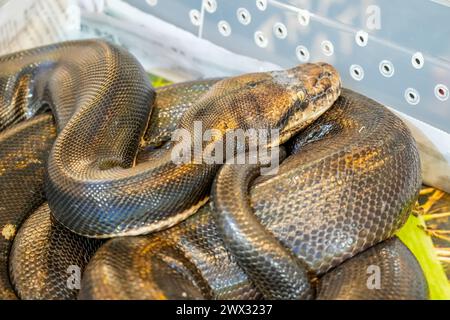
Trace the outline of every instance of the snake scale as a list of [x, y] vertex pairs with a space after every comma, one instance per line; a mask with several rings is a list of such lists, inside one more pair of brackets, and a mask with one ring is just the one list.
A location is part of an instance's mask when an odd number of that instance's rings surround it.
[[[338, 73], [328, 64], [306, 64], [287, 70], [178, 84], [153, 90], [138, 62], [126, 51], [104, 41], [86, 40], [56, 44], [0, 57], [0, 225], [2, 229], [0, 264], [0, 298], [82, 299], [239, 298], [304, 298], [335, 299], [385, 298], [422, 299], [427, 298], [427, 286], [418, 263], [409, 251], [393, 234], [407, 219], [420, 187], [420, 166], [414, 140], [402, 122], [380, 104], [347, 89], [341, 89]], [[193, 133], [192, 122], [201, 120], [205, 130], [213, 127], [223, 135], [229, 130], [239, 128], [280, 129], [280, 139], [274, 144], [285, 144], [287, 155], [276, 174], [257, 177], [259, 165], [216, 165], [192, 163], [177, 165], [169, 161], [172, 144], [170, 138], [173, 130], [181, 128]], [[374, 265], [381, 269], [381, 287], [374, 291], [367, 286], [367, 268]], [[68, 285], [68, 269], [71, 265], [84, 270], [79, 289]]]

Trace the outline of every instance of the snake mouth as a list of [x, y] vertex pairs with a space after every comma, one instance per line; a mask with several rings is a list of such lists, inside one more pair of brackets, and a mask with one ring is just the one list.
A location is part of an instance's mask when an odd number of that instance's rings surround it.
[[293, 102], [292, 113], [299, 112], [315, 112], [316, 109], [321, 108], [327, 109], [336, 101], [340, 94], [342, 85], [340, 76], [337, 70], [331, 65], [327, 63], [321, 62], [319, 63], [307, 63], [288, 70], [289, 77], [294, 79], [287, 87], [291, 94]]
[[281, 132], [280, 137], [278, 143], [280, 145], [285, 143], [292, 138], [298, 134], [316, 120], [324, 113], [330, 108], [318, 108], [315, 113], [312, 113], [306, 116], [308, 118], [301, 121], [294, 121], [292, 126], [287, 125], [283, 131]]
[[321, 104], [326, 105], [332, 105], [339, 96], [341, 91], [341, 80], [340, 76], [338, 72], [332, 65], [325, 63], [317, 63], [317, 67], [315, 70], [315, 72], [308, 76], [305, 82], [306, 95], [310, 102], [318, 106]]

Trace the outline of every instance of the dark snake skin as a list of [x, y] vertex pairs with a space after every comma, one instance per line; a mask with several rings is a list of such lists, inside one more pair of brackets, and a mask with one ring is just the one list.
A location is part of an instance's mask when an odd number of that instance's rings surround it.
[[[427, 285], [419, 265], [407, 248], [397, 240], [387, 240], [403, 225], [417, 196], [420, 185], [420, 170], [417, 150], [408, 130], [403, 123], [384, 107], [358, 94], [345, 89], [333, 107], [292, 141], [290, 150], [291, 154], [281, 165], [277, 176], [257, 178], [250, 189], [250, 203], [258, 222], [265, 227], [257, 238], [251, 238], [256, 222], [244, 224], [233, 218], [235, 210], [212, 212], [210, 206], [205, 206], [194, 216], [179, 225], [160, 233], [144, 237], [111, 239], [100, 249], [87, 266], [79, 298], [110, 299], [212, 298], [220, 299], [259, 298], [263, 296], [256, 276], [245, 269], [252, 258], [257, 267], [262, 254], [277, 259], [277, 251], [270, 251], [273, 245], [264, 248], [267, 239], [275, 238], [284, 249], [292, 254], [312, 273], [311, 279], [318, 298], [327, 297], [324, 289], [333, 286], [335, 291], [329, 293], [328, 298], [401, 299], [427, 299]], [[382, 285], [380, 289], [366, 290], [363, 297], [359, 292], [368, 283], [367, 264], [380, 266]], [[269, 281], [274, 278], [272, 298], [289, 291], [276, 292], [279, 287], [278, 268], [274, 268], [263, 277]], [[229, 188], [227, 194], [233, 207], [240, 205], [240, 192]], [[217, 225], [213, 218], [220, 214], [232, 216]], [[249, 245], [242, 261], [239, 244]], [[222, 173], [234, 167], [225, 165], [217, 179], [218, 184]], [[234, 232], [223, 232], [227, 225]], [[351, 278], [353, 286], [349, 286], [347, 277]], [[374, 195], [374, 199], [366, 198], [367, 194]], [[349, 258], [356, 255], [357, 263]], [[231, 180], [237, 176], [230, 172]], [[180, 279], [174, 283], [168, 279]], [[325, 274], [323, 285], [320, 278]], [[229, 246], [232, 241], [238, 246]], [[130, 289], [130, 283], [137, 285]], [[331, 190], [324, 194], [322, 190]]]
[[[253, 213], [246, 195], [254, 170], [251, 165], [225, 165], [218, 174], [213, 192], [218, 228], [227, 246], [247, 272], [258, 287], [274, 290], [269, 296], [276, 298], [295, 298], [303, 293], [309, 296], [306, 274], [308, 270], [321, 274], [359, 252], [389, 237], [404, 224], [416, 200], [421, 186], [420, 165], [415, 142], [403, 122], [382, 106], [363, 96], [345, 89], [331, 110], [305, 130], [294, 142], [293, 155], [284, 162], [277, 177], [262, 181], [259, 185], [264, 192], [254, 194], [251, 201], [264, 228], [260, 226]], [[292, 267], [296, 264], [304, 265], [305, 269]], [[299, 284], [289, 280], [298, 278]], [[291, 249], [287, 255], [285, 248]], [[297, 258], [292, 258], [291, 250]]]
[[[200, 299], [204, 298], [225, 299], [256, 299], [262, 297], [225, 247], [217, 232], [216, 226], [211, 216], [211, 210], [209, 205], [205, 205], [197, 213], [178, 225], [167, 230], [146, 236], [132, 237], [121, 237], [108, 240], [97, 252], [88, 265], [83, 276], [79, 298], [84, 299]], [[172, 281], [167, 279], [177, 279]]]
[[[171, 148], [157, 159], [134, 166], [136, 154], [152, 111], [147, 107], [153, 104], [154, 92], [141, 65], [125, 50], [103, 41], [88, 40], [63, 43], [15, 53], [0, 58], [0, 92], [9, 91], [17, 94], [7, 95], [0, 108], [6, 110], [5, 124], [21, 117], [9, 114], [11, 109], [25, 110], [30, 105], [34, 111], [43, 105], [48, 105], [55, 117], [59, 131], [48, 160], [46, 194], [53, 216], [66, 227], [81, 235], [100, 238], [148, 233], [172, 226], [195, 212], [206, 199], [212, 180], [220, 165], [191, 161], [181, 164], [173, 163]], [[200, 135], [194, 135], [195, 121], [201, 121], [203, 133], [208, 129], [216, 129], [223, 135], [229, 129], [264, 128], [281, 130], [281, 137], [285, 139], [315, 119], [333, 103], [339, 94], [340, 78], [332, 66], [324, 64], [305, 64], [289, 70], [245, 75], [220, 81], [182, 116], [178, 125], [205, 146]], [[30, 96], [30, 100], [16, 100], [15, 95]], [[199, 156], [192, 151], [193, 159]]]
[[14, 242], [9, 260], [9, 273], [12, 284], [20, 299], [72, 299], [76, 298], [81, 273], [93, 255], [103, 242], [97, 239], [89, 239], [71, 232], [52, 218], [48, 204], [44, 204], [31, 214], [19, 229]]
[[[231, 237], [223, 232], [224, 226], [219, 224], [219, 231], [212, 220], [209, 206], [205, 206], [197, 214], [186, 221], [166, 231], [143, 237], [120, 238], [108, 241], [95, 255], [88, 267], [82, 282], [81, 298], [258, 298], [264, 295], [260, 291], [259, 280], [254, 275], [242, 272], [246, 269], [245, 262], [243, 266], [242, 259], [236, 254], [236, 250], [229, 248]], [[58, 139], [63, 146], [66, 143], [63, 140], [70, 140], [75, 138], [73, 131], [80, 130], [81, 120], [84, 116], [89, 115], [89, 109], [95, 109], [95, 105], [107, 105], [95, 98], [96, 94], [102, 91], [86, 90], [83, 95], [83, 85], [79, 91], [79, 88], [71, 88], [71, 81], [77, 77], [86, 77], [86, 88], [93, 84], [96, 90], [95, 82], [100, 83], [99, 79], [107, 66], [99, 66], [98, 70], [93, 68], [100, 73], [91, 72], [94, 79], [90, 78], [85, 70], [80, 70], [80, 62], [82, 66], [97, 66], [95, 60], [105, 52], [112, 55], [112, 64], [122, 61], [125, 67], [129, 67], [130, 73], [135, 75], [141, 72], [139, 66], [136, 67], [134, 60], [116, 48], [106, 43], [93, 41], [92, 42], [76, 42], [33, 50], [0, 59], [0, 63], [4, 62], [4, 66], [9, 66], [12, 59], [22, 60], [23, 55], [26, 62], [21, 61], [21, 72], [15, 74], [8, 68], [6, 72], [7, 75], [14, 74], [13, 80], [10, 77], [3, 89], [11, 90], [9, 92], [16, 92], [15, 97], [4, 103], [5, 108], [0, 108], [0, 111], [10, 110], [2, 114], [2, 129], [31, 116], [39, 110], [39, 107], [50, 102], [50, 106], [55, 115], [60, 132]], [[338, 119], [336, 115], [328, 120], [339, 125], [317, 127], [314, 125], [305, 131], [307, 133], [300, 135], [291, 151], [292, 154], [283, 164], [279, 176], [269, 178], [258, 178], [250, 191], [252, 202], [250, 203], [260, 224], [263, 226], [262, 231], [272, 233], [272, 237], [282, 245], [288, 253], [301, 261], [301, 266], [305, 266], [320, 277], [325, 271], [337, 265], [354, 254], [388, 237], [403, 223], [410, 204], [414, 200], [408, 197], [414, 192], [414, 176], [417, 178], [418, 158], [413, 159], [417, 152], [413, 143], [408, 142], [408, 138], [412, 141], [406, 129], [390, 118], [397, 119], [391, 115], [382, 121], [393, 121], [390, 123], [393, 129], [388, 135], [397, 130], [395, 138], [402, 138], [398, 148], [405, 151], [397, 154], [412, 154], [409, 168], [413, 172], [402, 178], [411, 182], [413, 187], [409, 189], [399, 190], [401, 195], [398, 202], [391, 198], [386, 201], [391, 200], [387, 215], [396, 210], [396, 203], [403, 202], [402, 210], [391, 214], [396, 217], [388, 218], [386, 223], [380, 217], [378, 220], [376, 215], [373, 219], [375, 221], [363, 220], [357, 226], [375, 232], [375, 235], [371, 236], [368, 232], [357, 235], [353, 241], [360, 238], [363, 240], [355, 241], [355, 246], [350, 245], [340, 249], [338, 246], [333, 246], [333, 251], [322, 259], [322, 252], [313, 252], [312, 249], [305, 252], [312, 252], [312, 259], [307, 254], [303, 258], [294, 245], [302, 237], [302, 233], [311, 233], [311, 242], [313, 248], [324, 239], [321, 238], [320, 229], [316, 237], [314, 228], [306, 231], [289, 227], [292, 226], [292, 217], [295, 221], [295, 215], [289, 202], [284, 202], [289, 206], [283, 207], [282, 202], [271, 202], [273, 199], [266, 196], [275, 195], [274, 191], [282, 190], [282, 176], [289, 177], [289, 173], [299, 176], [298, 159], [303, 160], [304, 158], [296, 157], [298, 149], [308, 154], [307, 148], [318, 145], [319, 152], [322, 141], [327, 141], [325, 144], [336, 146], [337, 150], [343, 146], [327, 138], [341, 135], [340, 138], [344, 138], [347, 133], [347, 140], [355, 139], [355, 128], [347, 118], [352, 111], [341, 112]], [[11, 254], [10, 263], [11, 278], [19, 295], [24, 298], [74, 298], [76, 291], [67, 290], [67, 268], [63, 268], [69, 264], [81, 267], [81, 270], [89, 258], [101, 243], [100, 241], [79, 236], [72, 233], [51, 218], [47, 205], [43, 206], [30, 216], [19, 232]], [[300, 87], [294, 87], [293, 96], [289, 97], [291, 89], [284, 91], [269, 81], [265, 86], [264, 74], [254, 74], [219, 82], [206, 96], [210, 96], [201, 100], [203, 103], [180, 106], [180, 110], [185, 107], [187, 111], [183, 110], [177, 116], [180, 115], [180, 126], [188, 129], [192, 120], [197, 118], [199, 112], [202, 113], [213, 108], [209, 107], [216, 105], [221, 107], [233, 104], [233, 102], [243, 102], [250, 101], [250, 97], [260, 99], [261, 103], [242, 105], [240, 110], [250, 110], [256, 106], [261, 108], [262, 102], [266, 102], [265, 109], [260, 109], [258, 114], [275, 115], [276, 117], [270, 120], [277, 122], [277, 119], [283, 119], [281, 122], [286, 129], [283, 142], [302, 127], [309, 123], [326, 109], [315, 111], [313, 109], [323, 105], [323, 101], [331, 101], [329, 95], [323, 95], [328, 85], [332, 83], [319, 73], [312, 64], [302, 69], [310, 77], [298, 78], [296, 74], [271, 73], [271, 79], [275, 79], [285, 86], [294, 80], [296, 84], [300, 80]], [[167, 133], [173, 130], [173, 122], [167, 121], [168, 131], [160, 132], [150, 123], [145, 134], [140, 141], [143, 156], [137, 156], [137, 162], [146, 160], [145, 159], [157, 159], [152, 152], [147, 151], [163, 144], [167, 138]], [[108, 158], [108, 152], [100, 148], [100, 156], [88, 165], [93, 165], [94, 174], [103, 174], [104, 170], [109, 174], [116, 169], [110, 169], [116, 166], [124, 159]], [[42, 189], [43, 178], [38, 174], [28, 172], [29, 177], [38, 176], [35, 189], [19, 199], [19, 202], [33, 197], [29, 194], [37, 193], [35, 202], [31, 202], [32, 208], [22, 211], [30, 214], [43, 200]], [[10, 225], [1, 223], [7, 236], [5, 248], [9, 251], [10, 241], [14, 236], [15, 230], [26, 215], [22, 215], [19, 222]], [[53, 130], [52, 134], [46, 134], [45, 140], [53, 141], [56, 132], [51, 124], [49, 125], [50, 115], [37, 116], [36, 118], [18, 125], [17, 128], [29, 126], [32, 120], [46, 119], [47, 129]], [[426, 294], [426, 285], [424, 281], [415, 283], [416, 287], [423, 290], [413, 290], [413, 294], [405, 293], [405, 290], [398, 292], [403, 295], [400, 298], [425, 298], [419, 294]], [[32, 55], [31, 61], [42, 53], [40, 50], [53, 52], [47, 57], [48, 52], [42, 54], [51, 61], [59, 61], [56, 66], [48, 66], [47, 63], [30, 63], [27, 56]], [[83, 54], [79, 60], [66, 61], [62, 56], [67, 55], [68, 46], [71, 49], [80, 45]], [[387, 249], [390, 252], [402, 252], [399, 256], [401, 261], [415, 261], [411, 254], [400, 245]], [[424, 280], [417, 263], [406, 263], [411, 269], [405, 273], [408, 277], [416, 276], [419, 280]], [[289, 117], [293, 109], [306, 111], [305, 113], [297, 113], [304, 117], [304, 114], [313, 113], [313, 116], [299, 126], [297, 117]], [[14, 297], [14, 291], [9, 286], [9, 281], [3, 274], [0, 274], [0, 281], [6, 285], [0, 291], [10, 298]], [[64, 92], [70, 92], [66, 97], [56, 95], [56, 101], [48, 97], [59, 90], [51, 90], [52, 86], [56, 86], [56, 89], [62, 84], [68, 85]], [[70, 102], [57, 100], [62, 98], [72, 99], [72, 105], [75, 100], [79, 105], [74, 111], [68, 108], [60, 108], [58, 111], [53, 104], [69, 106]], [[143, 87], [134, 86], [133, 81], [141, 82], [136, 77], [130, 80], [131, 86], [137, 91], [126, 92], [133, 98], [133, 92], [136, 92], [136, 97], [140, 91], [146, 91], [147, 86], [143, 80]], [[371, 104], [372, 102], [358, 96], [355, 98], [347, 91], [344, 100], [362, 102], [362, 105]], [[248, 120], [244, 121], [239, 118], [239, 125], [247, 124], [249, 127], [257, 122], [253, 122], [254, 114], [247, 114]], [[121, 90], [108, 91], [107, 97], [111, 96], [110, 103], [117, 97], [120, 102]], [[40, 154], [34, 157], [38, 158], [43, 177], [45, 165], [42, 164], [48, 157]], [[319, 84], [319, 91], [311, 94], [311, 86], [314, 88], [314, 80], [326, 80], [323, 84]], [[295, 212], [300, 211], [297, 205], [301, 201], [295, 198], [299, 191], [293, 183]], [[280, 104], [288, 106], [289, 109], [273, 114], [274, 106]], [[255, 259], [260, 259], [264, 253], [259, 250], [251, 251]], [[121, 76], [114, 74], [122, 85], [128, 78], [119, 72]], [[258, 207], [253, 199], [258, 199], [258, 195], [266, 200]], [[227, 212], [222, 210], [215, 212], [214, 215], [226, 213], [231, 215], [238, 214], [236, 211]], [[226, 121], [237, 119], [232, 109], [226, 109], [233, 117], [226, 118]], [[219, 123], [215, 117], [205, 118], [212, 120], [209, 125], [213, 127]], [[388, 158], [382, 151], [380, 156], [384, 165]], [[242, 239], [255, 244], [251, 234], [245, 235], [249, 238]], [[323, 153], [319, 153], [319, 158], [311, 157], [311, 151], [309, 155], [312, 163], [318, 160]], [[86, 135], [97, 136], [85, 126]], [[270, 221], [269, 212], [276, 212], [276, 217]], [[297, 96], [300, 102], [292, 104], [292, 97]], [[67, 127], [69, 132], [65, 139], [61, 138]], [[32, 100], [37, 96], [47, 98], [40, 101]], [[21, 164], [15, 164], [14, 169], [20, 172]], [[1, 136], [0, 141], [5, 133], [7, 136], [11, 130], [15, 130], [16, 127], [9, 129]], [[306, 97], [313, 103], [300, 103]], [[199, 90], [193, 90], [200, 98], [202, 85]], [[352, 155], [357, 154], [355, 149], [347, 150]], [[112, 124], [114, 130], [120, 127], [119, 123]], [[356, 173], [362, 166], [351, 167]], [[327, 114], [342, 105], [338, 103]], [[225, 166], [222, 172], [225, 172], [233, 166]], [[390, 276], [399, 276], [398, 273], [385, 273]], [[7, 106], [18, 102], [15, 109]], [[352, 128], [351, 134], [341, 129]], [[390, 188], [385, 193], [395, 196]], [[334, 226], [339, 231], [341, 220]], [[404, 289], [408, 281], [400, 281]], [[381, 190], [378, 183], [374, 190], [380, 192]], [[220, 193], [215, 193], [215, 199], [220, 199]], [[343, 284], [336, 280], [337, 289]], [[34, 162], [26, 159], [26, 166]], [[387, 143], [386, 149], [392, 148], [392, 144]], [[388, 113], [385, 109], [380, 114], [382, 116]], [[232, 173], [230, 182], [237, 177]], [[120, 136], [117, 143], [124, 143]], [[165, 112], [161, 112], [159, 118], [162, 119]], [[27, 132], [31, 138], [35, 132]], [[26, 144], [17, 147], [26, 149]], [[135, 107], [144, 112], [142, 106]], [[356, 165], [358, 158], [352, 158]], [[362, 218], [356, 214], [350, 217]], [[262, 110], [272, 110], [270, 114]], [[299, 89], [304, 93], [298, 96]], [[114, 235], [122, 234], [123, 229]], [[277, 279], [276, 269], [273, 278]], [[277, 185], [281, 186], [281, 189], [274, 188]], [[260, 239], [263, 241], [269, 239], [270, 237]], [[85, 48], [87, 46], [91, 47], [92, 51]], [[268, 185], [267, 189], [259, 186]], [[77, 76], [73, 78], [72, 70]], [[56, 72], [50, 77], [48, 73]], [[151, 104], [150, 98], [146, 108]], [[402, 167], [397, 164], [396, 170]], [[118, 172], [129, 170], [118, 169]], [[59, 251], [61, 254], [50, 254]], [[35, 248], [27, 251], [27, 247]], [[311, 285], [316, 288], [315, 281]], [[120, 85], [113, 90], [122, 88]], [[84, 97], [80, 99], [75, 99], [78, 96]], [[66, 81], [56, 81], [60, 78]], [[334, 95], [336, 91], [328, 92]], [[402, 175], [397, 175], [401, 181]], [[328, 220], [332, 222], [335, 216]], [[33, 242], [36, 239], [40, 245]], [[67, 252], [67, 247], [73, 248]], [[343, 103], [343, 106], [352, 103]], [[21, 113], [16, 110], [25, 110]], [[114, 143], [113, 149], [118, 146]], [[87, 104], [86, 111], [83, 106]], [[106, 236], [104, 232], [100, 237]], [[242, 90], [243, 85], [247, 90]], [[29, 144], [33, 147], [36, 143]], [[11, 201], [5, 196], [6, 201]], [[5, 215], [10, 215], [10, 210]], [[325, 217], [317, 218], [318, 221]], [[205, 86], [209, 88], [209, 82]], [[170, 115], [171, 109], [167, 109]], [[189, 116], [181, 116], [181, 113]], [[26, 129], [20, 129], [27, 133]], [[105, 138], [107, 135], [99, 135]], [[365, 149], [359, 152], [367, 152]], [[287, 220], [283, 220], [283, 214]], [[99, 145], [92, 146], [94, 149]], [[325, 207], [329, 202], [324, 203]], [[319, 291], [319, 298], [322, 291]], [[319, 100], [317, 105], [315, 100]], [[97, 232], [94, 236], [99, 236]], [[277, 295], [267, 297], [277, 297]], [[13, 179], [9, 178], [10, 183]], [[312, 85], [309, 82], [312, 79]]]
[[[178, 126], [179, 121], [185, 112], [204, 95], [207, 91], [211, 89], [214, 84], [224, 78], [212, 78], [210, 79], [184, 82], [162, 87], [156, 89], [157, 93], [155, 104], [153, 108], [150, 120], [142, 141], [141, 146], [146, 149], [154, 149], [159, 147], [171, 140], [172, 134]], [[138, 155], [142, 156], [146, 153], [141, 153]]]
[[[254, 286], [227, 250], [218, 234], [209, 210], [206, 205], [198, 213], [176, 227], [155, 235], [127, 238], [118, 238], [108, 241], [96, 254], [89, 264], [83, 278], [79, 299], [257, 299], [261, 299], [262, 295]], [[327, 299], [331, 300], [354, 299], [368, 300], [379, 299], [427, 299], [428, 293], [427, 284], [417, 260], [402, 242], [394, 237], [378, 244], [348, 260], [335, 269], [328, 272], [317, 281], [317, 299]], [[381, 287], [371, 290], [367, 288], [368, 276], [368, 266], [380, 266]]]
[[[414, 256], [398, 238], [394, 237], [376, 245], [348, 260], [323, 276], [319, 282], [317, 299], [326, 300], [361, 300], [365, 299], [380, 300], [413, 299], [426, 299], [428, 295], [427, 284], [422, 274], [420, 266]], [[375, 271], [380, 273], [378, 281], [376, 276], [371, 279], [370, 275], [376, 275]]]
[[[78, 248], [96, 248], [99, 242], [97, 240], [80, 237], [63, 228], [49, 216], [48, 205], [43, 205], [37, 212], [31, 213], [46, 200], [43, 190], [46, 163], [52, 145], [56, 137], [56, 128], [51, 115], [44, 114], [25, 121], [25, 114], [15, 122], [24, 121], [14, 126], [11, 122], [11, 128], [0, 133], [0, 202], [0, 226], [1, 230], [0, 245], [0, 299], [30, 298], [69, 299], [76, 297], [78, 292], [77, 287], [69, 291], [66, 285], [67, 271], [71, 264], [77, 265], [82, 272], [89, 253], [78, 252], [82, 255], [86, 255], [84, 261], [72, 255], [72, 249], [64, 251], [67, 246]], [[180, 115], [197, 100], [199, 95], [206, 92], [217, 80], [212, 79], [173, 85], [156, 89], [157, 96], [153, 108], [152, 123], [159, 123], [161, 130], [151, 134], [146, 131], [147, 145], [160, 145], [167, 142], [166, 136], [160, 132], [171, 132], [179, 119]], [[25, 250], [20, 253], [12, 251], [11, 255], [15, 259], [9, 259], [13, 240], [18, 248], [24, 247], [21, 242], [35, 244], [38, 250]], [[27, 231], [20, 230], [22, 222], [32, 213], [31, 221], [27, 223]], [[49, 253], [47, 249], [56, 247], [51, 242], [55, 244], [59, 254]], [[21, 270], [26, 270], [27, 277], [22, 277], [24, 273], [15, 273]], [[149, 153], [144, 150], [139, 154], [144, 157]], [[15, 279], [13, 288], [9, 279]], [[165, 116], [171, 114], [171, 119]], [[77, 263], [70, 263], [78, 259]]]
[[44, 194], [43, 190], [46, 160], [56, 136], [56, 129], [51, 115], [39, 115], [32, 119], [14, 126], [0, 134], [0, 299], [12, 299], [16, 296], [10, 284], [8, 270], [8, 258], [15, 234], [25, 218], [44, 201]]

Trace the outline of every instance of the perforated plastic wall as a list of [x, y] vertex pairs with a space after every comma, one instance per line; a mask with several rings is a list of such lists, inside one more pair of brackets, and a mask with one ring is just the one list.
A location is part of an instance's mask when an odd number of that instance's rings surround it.
[[450, 133], [450, 101], [449, 97], [450, 79], [450, 6], [450, 1], [414, 0], [410, 1], [398, 0], [333, 1], [321, 0], [171, 0], [127, 0], [129, 4], [234, 52], [274, 63], [286, 67], [305, 61], [326, 61], [335, 65], [341, 73], [345, 85], [415, 118]]

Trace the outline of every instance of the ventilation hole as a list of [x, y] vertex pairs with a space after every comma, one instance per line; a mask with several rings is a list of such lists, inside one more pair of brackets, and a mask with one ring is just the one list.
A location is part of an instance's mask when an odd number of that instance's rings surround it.
[[334, 47], [332, 43], [330, 41], [326, 40], [321, 43], [321, 45], [322, 51], [324, 55], [329, 56], [333, 55], [334, 51]]
[[217, 7], [217, 2], [214, 0], [205, 0], [204, 3], [206, 11], [208, 11], [210, 13], [214, 13], [216, 11]]
[[260, 47], [264, 48], [268, 45], [268, 41], [264, 35], [263, 32], [259, 31], [256, 31], [254, 35], [254, 39], [256, 44]]
[[280, 39], [282, 39], [286, 38], [287, 34], [287, 29], [285, 25], [283, 23], [279, 22], [277, 24], [276, 22], [274, 26], [273, 27], [273, 31], [276, 37]]
[[237, 11], [237, 17], [239, 22], [244, 25], [248, 25], [251, 21], [251, 16], [248, 10], [244, 8], [239, 8]]
[[200, 26], [201, 23], [200, 18], [200, 12], [198, 10], [194, 9], [192, 9], [191, 11], [190, 9], [189, 15], [191, 23], [196, 26]]
[[448, 100], [449, 96], [450, 95], [449, 90], [446, 85], [441, 84], [437, 84], [439, 85], [436, 85], [434, 90], [435, 94], [435, 95], [440, 101], [444, 101]]
[[351, 64], [349, 71], [350, 69], [350, 74], [353, 79], [357, 81], [361, 81], [364, 77], [364, 70], [360, 65], [354, 64], [352, 66]]
[[226, 37], [228, 37], [231, 33], [231, 27], [228, 22], [224, 21], [226, 20], [220, 20], [218, 24], [218, 29], [221, 34]]
[[418, 91], [413, 88], [407, 88], [404, 95], [407, 102], [411, 105], [417, 105], [420, 101], [420, 96], [418, 92]]
[[266, 10], [267, 6], [267, 0], [256, 0], [256, 5], [258, 9], [262, 11]]
[[308, 62], [310, 57], [310, 55], [308, 49], [305, 47], [300, 45], [296, 47], [296, 55], [299, 61], [304, 62]]
[[415, 69], [420, 69], [423, 67], [424, 63], [424, 58], [422, 53], [421, 52], [417, 52], [412, 56], [411, 61], [412, 64]]
[[307, 26], [309, 24], [310, 18], [310, 13], [306, 10], [300, 10], [298, 13], [298, 19], [299, 23], [303, 26]]
[[358, 45], [362, 47], [364, 47], [367, 45], [368, 41], [368, 33], [362, 30], [361, 30], [357, 32], [355, 36], [355, 40]]
[[146, 0], [146, 3], [150, 6], [156, 6], [158, 2], [158, 0]]
[[381, 74], [385, 77], [392, 77], [394, 74], [394, 70], [395, 72], [394, 66], [391, 61], [386, 60], [384, 60], [380, 62], [379, 66], [379, 70]]

